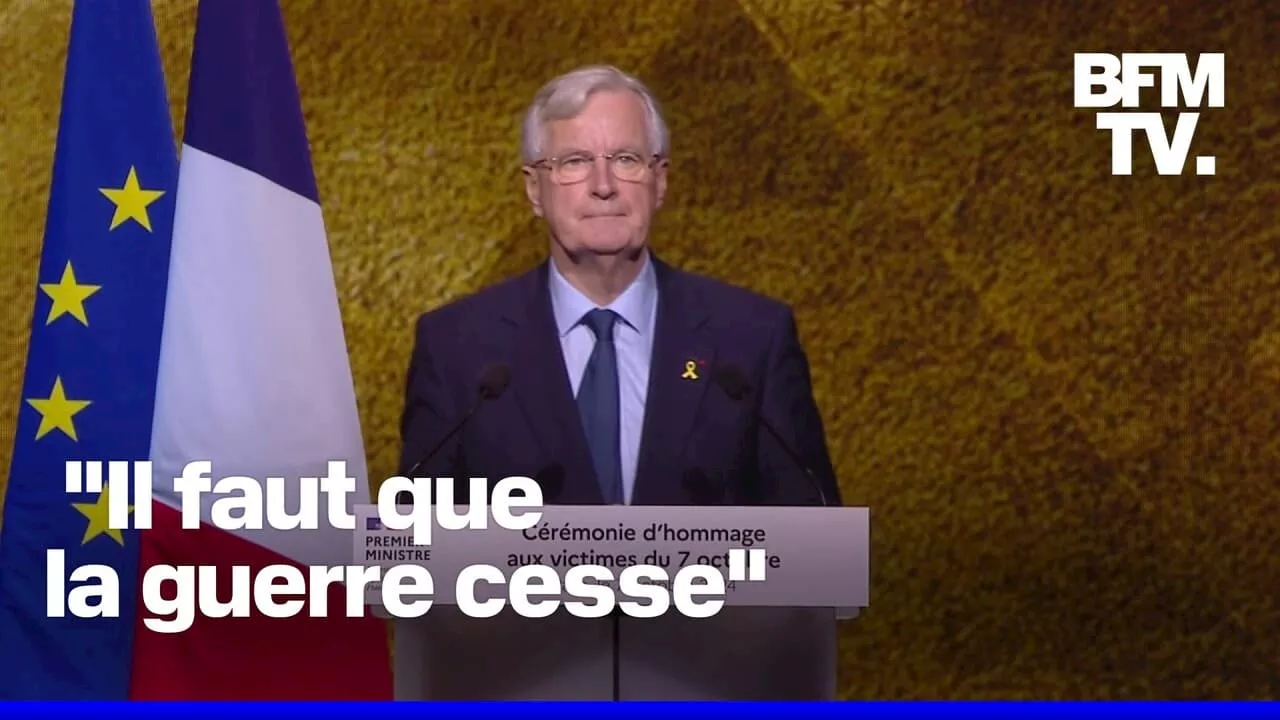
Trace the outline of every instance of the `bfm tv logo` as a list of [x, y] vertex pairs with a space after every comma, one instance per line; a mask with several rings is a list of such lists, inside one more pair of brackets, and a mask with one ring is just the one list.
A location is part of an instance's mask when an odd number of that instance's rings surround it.
[[[1225, 62], [1223, 53], [1200, 53], [1193, 73], [1189, 55], [1180, 53], [1127, 53], [1117, 56], [1105, 53], [1075, 53], [1074, 58], [1075, 108], [1139, 107], [1140, 89], [1155, 87], [1155, 74], [1143, 70], [1148, 68], [1159, 69], [1161, 108], [1178, 108], [1179, 93], [1186, 108], [1224, 108]], [[1133, 132], [1138, 129], [1145, 133], [1159, 175], [1177, 175], [1182, 174], [1199, 118], [1200, 112], [1179, 112], [1171, 139], [1168, 135], [1160, 112], [1097, 112], [1097, 130], [1110, 130], [1112, 138], [1112, 175], [1128, 175], [1132, 174]], [[1214, 156], [1196, 156], [1195, 168], [1198, 175], [1215, 175], [1216, 165]]]

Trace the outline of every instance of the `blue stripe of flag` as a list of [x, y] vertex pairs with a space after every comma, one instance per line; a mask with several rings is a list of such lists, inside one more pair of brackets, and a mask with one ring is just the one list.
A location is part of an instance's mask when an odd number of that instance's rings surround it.
[[[102, 498], [99, 493], [65, 493], [63, 464], [69, 459], [148, 460], [168, 271], [178, 157], [150, 6], [147, 0], [78, 0], [74, 5], [58, 134], [31, 333], [0, 542], [0, 698], [125, 699], [128, 695], [139, 551], [136, 531], [88, 534]], [[65, 549], [68, 569], [91, 563], [111, 566], [119, 577], [119, 617], [46, 618], [46, 550], [50, 548]]]
[[185, 130], [184, 144], [255, 173], [295, 193], [318, 203], [319, 199], [289, 46], [279, 39], [286, 37], [282, 14], [277, 0], [221, 0], [199, 3]]

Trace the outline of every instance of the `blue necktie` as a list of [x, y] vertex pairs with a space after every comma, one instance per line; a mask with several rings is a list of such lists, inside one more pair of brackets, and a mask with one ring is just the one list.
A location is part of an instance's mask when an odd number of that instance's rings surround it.
[[617, 360], [613, 331], [618, 315], [610, 310], [597, 309], [586, 314], [581, 322], [589, 327], [596, 336], [596, 342], [580, 384], [577, 400], [596, 474], [606, 504], [623, 504], [625, 500], [622, 482], [620, 447], [620, 405]]

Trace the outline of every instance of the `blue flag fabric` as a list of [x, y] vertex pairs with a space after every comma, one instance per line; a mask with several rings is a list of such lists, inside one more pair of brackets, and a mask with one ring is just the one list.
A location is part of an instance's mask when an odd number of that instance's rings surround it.
[[[79, 0], [74, 4], [56, 149], [30, 340], [0, 541], [0, 699], [127, 699], [129, 692], [139, 559], [137, 531], [108, 529], [106, 470], [102, 490], [84, 482], [78, 492], [69, 492], [63, 477], [67, 460], [148, 460], [166, 293], [177, 169], [177, 152], [149, 0]], [[46, 552], [64, 550], [65, 617], [48, 617]], [[65, 581], [77, 567], [92, 564], [110, 566], [118, 579], [118, 589], [106, 587], [104, 604], [87, 583]], [[118, 611], [109, 617], [79, 618], [70, 611], [87, 606]]]

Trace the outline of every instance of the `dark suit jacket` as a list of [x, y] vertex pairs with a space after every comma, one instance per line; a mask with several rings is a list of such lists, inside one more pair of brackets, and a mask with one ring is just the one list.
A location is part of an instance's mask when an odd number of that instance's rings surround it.
[[[810, 483], [760, 423], [764, 415], [802, 456], [833, 505], [840, 499], [819, 413], [813, 398], [809, 370], [790, 307], [746, 290], [670, 267], [654, 257], [658, 294], [656, 333], [632, 505], [738, 504], [743, 505], [819, 505]], [[508, 476], [556, 477], [544, 500], [550, 504], [594, 504], [603, 503], [562, 355], [548, 291], [548, 267], [546, 262], [529, 272], [422, 315], [418, 321], [402, 419], [401, 474], [423, 458], [476, 403], [478, 376], [486, 364], [507, 363], [512, 368], [510, 384], [504, 395], [483, 405], [459, 435], [413, 474], [418, 477], [489, 478], [491, 485]], [[744, 371], [755, 391], [746, 403], [734, 403], [711, 378], [718, 363], [733, 363]], [[697, 380], [681, 378], [690, 360], [697, 362]], [[455, 489], [466, 493], [465, 481]]]

